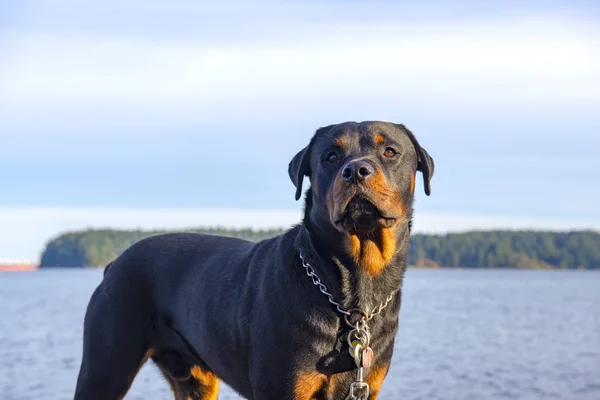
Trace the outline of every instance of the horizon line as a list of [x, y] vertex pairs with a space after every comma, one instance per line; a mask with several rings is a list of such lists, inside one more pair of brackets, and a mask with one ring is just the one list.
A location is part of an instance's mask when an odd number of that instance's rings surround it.
[[[137, 207], [63, 206], [0, 206], [0, 238], [0, 258], [9, 259], [38, 259], [49, 241], [63, 233], [88, 229], [182, 230], [216, 227], [232, 229], [285, 229], [302, 222], [303, 207], [299, 205], [297, 209], [215, 208], [202, 207], [190, 208]], [[600, 231], [600, 218], [574, 219], [534, 217], [526, 217], [515, 215], [503, 215], [433, 211], [416, 207], [413, 219], [412, 234], [434, 234], [463, 233], [471, 231], [499, 230], [560, 231]]]

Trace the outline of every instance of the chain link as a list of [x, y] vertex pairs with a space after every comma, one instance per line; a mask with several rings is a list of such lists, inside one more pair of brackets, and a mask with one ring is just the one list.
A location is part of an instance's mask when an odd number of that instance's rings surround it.
[[325, 284], [321, 280], [314, 269], [304, 258], [300, 249], [299, 252], [299, 256], [305, 269], [307, 274], [311, 279], [314, 285], [318, 287], [321, 293], [327, 296], [329, 302], [336, 307], [337, 311], [343, 315], [346, 322], [350, 327], [355, 327], [348, 318], [352, 316], [354, 311], [355, 311], [363, 315], [359, 321], [364, 325], [375, 316], [382, 312], [393, 298], [397, 291], [392, 292], [386, 300], [372, 310], [370, 314], [367, 314], [357, 309], [346, 310], [337, 302], [335, 300], [333, 296], [328, 290]]

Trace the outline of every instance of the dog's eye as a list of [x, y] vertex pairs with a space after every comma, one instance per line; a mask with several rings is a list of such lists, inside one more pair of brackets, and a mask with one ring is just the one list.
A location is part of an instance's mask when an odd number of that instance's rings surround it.
[[327, 154], [326, 159], [329, 162], [333, 163], [337, 162], [338, 158], [338, 157], [337, 153], [332, 151]]
[[384, 152], [384, 156], [390, 158], [394, 157], [397, 153], [398, 152], [394, 149], [390, 147], [387, 147]]

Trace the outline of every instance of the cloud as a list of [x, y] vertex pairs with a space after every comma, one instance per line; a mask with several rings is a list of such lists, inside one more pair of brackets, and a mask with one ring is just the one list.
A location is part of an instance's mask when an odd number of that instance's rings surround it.
[[359, 104], [371, 100], [390, 103], [408, 101], [420, 104], [444, 104], [448, 107], [510, 107], [517, 109], [525, 104], [534, 109], [549, 104], [556, 106], [575, 103], [589, 104], [600, 99], [600, 49], [597, 32], [583, 29], [566, 20], [529, 18], [494, 22], [476, 21], [466, 26], [455, 23], [421, 25], [417, 24], [364, 23], [359, 30], [354, 23], [339, 22], [307, 27], [289, 42], [274, 40], [261, 42], [220, 44], [216, 41], [162, 41], [125, 38], [120, 40], [106, 36], [22, 35], [14, 38], [13, 50], [0, 68], [3, 80], [0, 104], [9, 107], [75, 108], [86, 106], [121, 107], [179, 106], [203, 107], [199, 112], [239, 107], [243, 104], [252, 109], [249, 99], [290, 99], [290, 106], [351, 97]]
[[[212, 226], [265, 228], [276, 227], [289, 227], [301, 221], [301, 209], [276, 210], [214, 209], [182, 208], [174, 209], [162, 208], [54, 207], [1, 207], [0, 215], [0, 258], [19, 258], [38, 259], [45, 244], [48, 240], [62, 232], [90, 228], [147, 229], [164, 229], [179, 230], [187, 228]], [[414, 221], [415, 233], [441, 233], [480, 229], [545, 229], [558, 230], [581, 229], [600, 229], [600, 220], [581, 220], [494, 216], [473, 214], [422, 212], [416, 210]]]

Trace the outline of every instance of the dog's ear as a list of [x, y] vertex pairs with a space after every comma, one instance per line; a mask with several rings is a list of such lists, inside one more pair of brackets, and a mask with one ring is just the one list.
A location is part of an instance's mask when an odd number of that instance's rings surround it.
[[314, 143], [319, 134], [330, 129], [333, 125], [330, 126], [319, 128], [313, 136], [308, 145], [297, 153], [290, 162], [288, 168], [288, 173], [290, 178], [296, 189], [295, 199], [298, 200], [302, 197], [302, 188], [304, 175], [310, 177], [311, 173], [310, 160], [310, 154]]
[[295, 199], [299, 200], [302, 194], [302, 188], [303, 180], [304, 176], [310, 174], [310, 164], [308, 159], [311, 145], [309, 144], [295, 155], [289, 164], [288, 169], [288, 173], [290, 178], [296, 189]]
[[419, 159], [417, 169], [422, 172], [423, 176], [425, 193], [429, 196], [431, 193], [431, 189], [430, 182], [434, 174], [434, 170], [435, 166], [433, 159], [423, 147], [419, 147]]
[[423, 175], [424, 189], [427, 196], [431, 195], [431, 189], [430, 182], [433, 176], [434, 172], [435, 165], [433, 159], [425, 149], [420, 146], [417, 140], [412, 132], [402, 124], [396, 124], [399, 128], [405, 132], [411, 141], [417, 153], [418, 159], [417, 170], [422, 172]]

